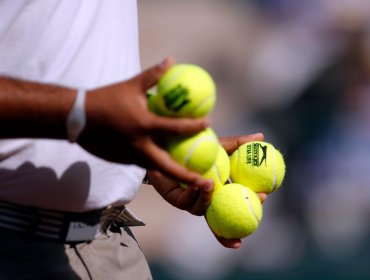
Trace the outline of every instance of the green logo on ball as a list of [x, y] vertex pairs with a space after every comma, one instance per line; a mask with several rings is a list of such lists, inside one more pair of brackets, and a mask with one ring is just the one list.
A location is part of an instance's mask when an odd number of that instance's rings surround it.
[[164, 97], [164, 101], [166, 108], [167, 108], [175, 112], [177, 112], [190, 102], [190, 100], [187, 95], [189, 95], [188, 90], [180, 85], [179, 85], [167, 92]]
[[254, 144], [247, 145], [246, 154], [246, 163], [251, 165], [254, 166], [261, 166], [264, 161], [266, 166], [267, 158], [267, 146], [259, 143], [252, 143]]

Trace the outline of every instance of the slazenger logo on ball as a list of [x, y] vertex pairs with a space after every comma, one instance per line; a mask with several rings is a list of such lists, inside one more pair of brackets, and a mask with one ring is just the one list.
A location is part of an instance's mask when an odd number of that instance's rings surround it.
[[181, 110], [184, 106], [190, 102], [188, 95], [189, 95], [188, 90], [180, 85], [179, 85], [167, 92], [164, 98], [165, 106], [169, 109], [175, 112]]
[[[261, 166], [264, 161], [266, 167], [267, 159], [267, 146], [259, 143], [254, 143], [250, 145], [247, 145], [246, 154], [246, 163], [251, 165], [254, 166]], [[261, 154], [260, 156], [260, 152], [261, 150]]]

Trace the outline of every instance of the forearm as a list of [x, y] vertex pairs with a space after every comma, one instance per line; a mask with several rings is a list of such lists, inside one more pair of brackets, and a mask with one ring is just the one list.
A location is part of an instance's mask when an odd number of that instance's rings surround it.
[[56, 86], [0, 77], [0, 138], [46, 138], [67, 139], [66, 126], [66, 119], [74, 101], [76, 91], [71, 89]]

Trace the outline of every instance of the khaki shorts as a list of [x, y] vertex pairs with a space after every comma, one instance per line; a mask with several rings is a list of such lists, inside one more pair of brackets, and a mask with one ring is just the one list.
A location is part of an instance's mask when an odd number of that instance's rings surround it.
[[96, 280], [107, 279], [127, 279], [142, 280], [152, 279], [148, 264], [143, 254], [129, 228], [125, 227], [117, 228], [113, 227], [105, 233], [101, 233], [94, 241], [75, 244], [67, 244], [65, 245], [33, 238], [25, 233], [0, 228], [0, 279], [51, 279], [55, 280], [60, 279], [66, 280], [73, 279], [92, 279]]

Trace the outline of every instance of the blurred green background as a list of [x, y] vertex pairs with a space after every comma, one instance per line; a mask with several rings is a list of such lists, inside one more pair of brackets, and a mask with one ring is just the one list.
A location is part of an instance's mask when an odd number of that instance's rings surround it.
[[130, 208], [148, 223], [146, 227], [133, 229], [149, 262], [155, 279], [181, 280], [190, 279], [204, 280], [253, 279], [370, 279], [370, 82], [370, 1], [358, 0], [234, 0], [225, 1], [217, 0], [162, 0], [150, 1], [138, 0], [142, 67], [147, 68], [171, 54], [178, 62], [194, 63], [206, 68], [214, 78], [218, 89], [217, 105], [211, 116], [212, 126], [220, 136], [264, 132], [266, 141], [273, 143], [286, 156], [287, 172], [282, 188], [270, 195], [264, 205], [264, 216], [258, 230], [244, 241], [241, 250], [225, 249], [216, 241], [202, 217], [196, 217], [167, 205], [153, 190], [151, 186], [144, 186]]

